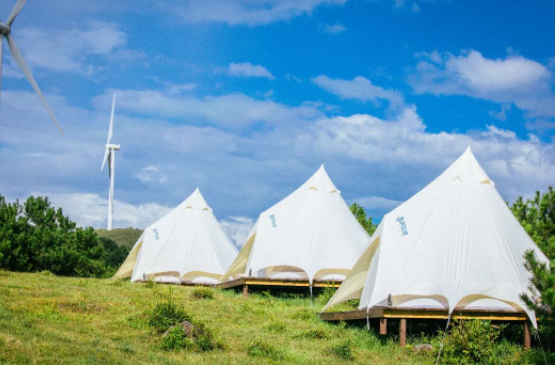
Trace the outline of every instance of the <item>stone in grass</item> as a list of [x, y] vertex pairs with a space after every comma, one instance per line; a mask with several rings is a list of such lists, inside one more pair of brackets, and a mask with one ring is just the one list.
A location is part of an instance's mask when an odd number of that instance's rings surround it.
[[163, 335], [162, 338], [166, 337], [171, 330], [176, 327], [181, 328], [184, 332], [188, 338], [198, 338], [204, 335], [204, 331], [203, 331], [188, 321], [184, 321], [184, 322], [179, 323], [170, 327]]
[[428, 344], [420, 344], [414, 346], [413, 351], [419, 352], [424, 351], [431, 351], [434, 349], [432, 345]]

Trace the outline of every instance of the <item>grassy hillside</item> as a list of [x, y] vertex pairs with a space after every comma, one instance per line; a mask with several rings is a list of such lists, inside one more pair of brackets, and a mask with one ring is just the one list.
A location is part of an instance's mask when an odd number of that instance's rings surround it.
[[[191, 295], [194, 288], [163, 285], [135, 284], [119, 281], [57, 277], [50, 274], [29, 274], [0, 272], [0, 364], [182, 364], [186, 361], [191, 364], [264, 364], [269, 363], [314, 364], [346, 363], [357, 364], [411, 364], [430, 363], [434, 354], [415, 354], [409, 349], [401, 349], [391, 340], [380, 341], [373, 333], [362, 329], [331, 325], [319, 320], [314, 314], [323, 306], [319, 303], [312, 306], [308, 298], [280, 299], [261, 294], [246, 298], [235, 292], [214, 290], [214, 299], [194, 299]], [[160, 338], [148, 325], [148, 316], [157, 300], [167, 296], [171, 289], [174, 300], [183, 303], [188, 313], [197, 321], [203, 321], [218, 337], [225, 348], [208, 352], [162, 350]], [[344, 345], [349, 341], [354, 360], [343, 362], [332, 348]], [[268, 344], [270, 351], [263, 350]]]
[[130, 228], [114, 229], [112, 231], [108, 231], [105, 229], [98, 229], [94, 231], [99, 235], [97, 236], [109, 238], [113, 240], [120, 245], [127, 246], [125, 247], [131, 248], [136, 242], [142, 233], [142, 230], [129, 227]]

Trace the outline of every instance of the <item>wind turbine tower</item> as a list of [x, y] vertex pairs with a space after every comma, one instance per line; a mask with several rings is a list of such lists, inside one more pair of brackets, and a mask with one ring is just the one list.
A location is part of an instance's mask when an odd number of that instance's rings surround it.
[[101, 168], [102, 171], [106, 163], [108, 160], [108, 169], [110, 182], [109, 189], [108, 215], [107, 226], [107, 230], [111, 231], [113, 227], [113, 211], [114, 189], [115, 163], [115, 151], [120, 150], [120, 145], [112, 144], [111, 142], [113, 131], [114, 112], [115, 108], [116, 95], [114, 95], [113, 99], [108, 135], [107, 142], [105, 146], [105, 152], [103, 162]]

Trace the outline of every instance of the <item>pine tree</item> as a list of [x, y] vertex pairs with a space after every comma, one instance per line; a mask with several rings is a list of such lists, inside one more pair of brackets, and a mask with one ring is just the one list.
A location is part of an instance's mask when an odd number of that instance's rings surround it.
[[554, 329], [555, 289], [555, 194], [553, 188], [549, 187], [547, 192], [543, 194], [537, 191], [534, 198], [526, 201], [521, 197], [511, 206], [513, 213], [536, 244], [549, 260], [548, 264], [535, 255], [533, 251], [527, 252], [524, 257], [526, 269], [532, 274], [530, 289], [531, 294], [522, 294], [522, 299], [529, 308], [535, 310], [539, 325], [539, 332], [543, 341], [554, 351], [555, 334]]
[[355, 203], [350, 206], [350, 209], [353, 214], [357, 220], [369, 235], [372, 236], [378, 225], [374, 224], [373, 225], [372, 217], [367, 217], [367, 215], [363, 207], [362, 207], [356, 203]]

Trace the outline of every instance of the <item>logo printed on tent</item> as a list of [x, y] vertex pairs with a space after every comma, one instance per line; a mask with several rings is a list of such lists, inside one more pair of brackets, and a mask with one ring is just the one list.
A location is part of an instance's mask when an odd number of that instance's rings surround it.
[[269, 216], [271, 220], [272, 227], [277, 227], [276, 219], [274, 214], [270, 215]]
[[155, 236], [155, 240], [158, 240], [159, 238], [158, 231], [155, 227], [153, 230], [153, 232]]
[[407, 225], [406, 224], [403, 216], [399, 217], [397, 217], [396, 220], [398, 222], [400, 230], [402, 234], [402, 236], [404, 236], [408, 235]]

